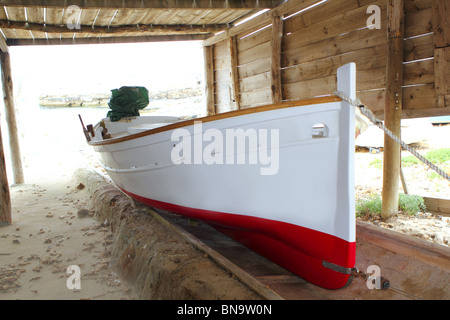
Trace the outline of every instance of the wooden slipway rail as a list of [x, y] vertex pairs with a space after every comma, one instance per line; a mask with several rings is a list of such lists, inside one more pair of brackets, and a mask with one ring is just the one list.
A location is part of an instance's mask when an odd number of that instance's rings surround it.
[[371, 274], [378, 269], [381, 276], [390, 281], [390, 288], [386, 289], [369, 288], [366, 280], [360, 277], [355, 277], [347, 287], [336, 290], [329, 290], [318, 287], [302, 279], [252, 251], [200, 221], [163, 211], [150, 208], [138, 203], [133, 204], [141, 211], [153, 217], [175, 233], [181, 236], [221, 267], [226, 270], [250, 289], [265, 299], [273, 300], [284, 299], [294, 300], [309, 299], [335, 299], [346, 300], [361, 299], [365, 300], [374, 299], [392, 300], [409, 299], [439, 299], [446, 300], [450, 299], [450, 248], [442, 246], [366, 223], [357, 221], [356, 266], [360, 271]]
[[154, 215], [158, 215], [160, 220], [182, 233], [202, 250], [208, 253], [212, 259], [226, 268], [247, 285], [261, 295], [269, 299], [413, 299], [450, 299], [450, 249], [402, 234], [357, 221], [357, 234], [356, 265], [359, 270], [371, 274], [379, 266], [380, 276], [390, 281], [391, 289], [368, 289], [367, 280], [357, 277], [346, 287], [338, 290], [329, 290], [318, 287], [302, 279], [245, 247], [202, 222], [160, 210], [152, 209]]

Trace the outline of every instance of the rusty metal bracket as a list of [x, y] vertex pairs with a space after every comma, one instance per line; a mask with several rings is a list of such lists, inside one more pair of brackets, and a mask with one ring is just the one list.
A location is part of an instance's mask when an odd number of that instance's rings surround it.
[[352, 268], [348, 268], [338, 265], [328, 262], [323, 260], [322, 263], [323, 266], [334, 271], [342, 273], [351, 275], [353, 270]]

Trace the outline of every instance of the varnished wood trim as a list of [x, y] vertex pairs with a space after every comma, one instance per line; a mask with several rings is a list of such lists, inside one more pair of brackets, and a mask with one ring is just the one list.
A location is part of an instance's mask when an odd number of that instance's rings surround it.
[[134, 134], [126, 135], [128, 136], [119, 137], [101, 141], [93, 141], [89, 142], [89, 145], [94, 146], [108, 145], [127, 141], [158, 133], [188, 126], [194, 125], [194, 122], [200, 121], [204, 123], [239, 116], [261, 112], [269, 111], [279, 109], [316, 104], [336, 102], [342, 101], [338, 96], [328, 96], [326, 97], [322, 97], [284, 102], [251, 108], [236, 110], [204, 117], [188, 120], [149, 130]]

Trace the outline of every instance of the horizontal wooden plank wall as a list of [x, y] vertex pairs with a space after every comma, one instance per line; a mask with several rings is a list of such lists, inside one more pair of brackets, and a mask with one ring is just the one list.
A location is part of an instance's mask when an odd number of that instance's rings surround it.
[[271, 79], [270, 75], [271, 67], [271, 39], [272, 31], [270, 26], [261, 31], [251, 35], [242, 34], [237, 36], [237, 47], [239, 66], [238, 64], [239, 85], [241, 101], [241, 108], [253, 107], [271, 103]]
[[[284, 42], [283, 60], [285, 69], [283, 71], [283, 84], [284, 98], [289, 100], [329, 94], [336, 90], [336, 75], [338, 67], [349, 62], [355, 62], [357, 67], [357, 86], [358, 96], [373, 109], [372, 96], [377, 94], [377, 90], [384, 89], [385, 85], [386, 57], [386, 1], [382, 0], [361, 2], [356, 0], [334, 0], [312, 9], [302, 14], [293, 17], [285, 21], [285, 31], [287, 35]], [[381, 9], [381, 29], [367, 29], [367, 21], [370, 16], [366, 13], [368, 5], [378, 5]]]
[[235, 64], [233, 60], [233, 43], [234, 39], [230, 38], [223, 41], [214, 46], [214, 82], [215, 88], [214, 93], [215, 109], [216, 113], [220, 113], [228, 111], [237, 110], [238, 108], [238, 101], [235, 96], [235, 88], [236, 84], [234, 83], [233, 66]]
[[[283, 100], [293, 100], [331, 94], [336, 88], [336, 75], [338, 67], [349, 62], [355, 62], [357, 67], [357, 95], [381, 120], [384, 115], [386, 77], [387, 42], [386, 17], [387, 13], [386, 0], [329, 0], [315, 7], [290, 17], [290, 13], [284, 15], [281, 54], [281, 83]], [[450, 14], [448, 0], [404, 0], [405, 28], [403, 78], [403, 118], [445, 115], [450, 114], [449, 45], [449, 23], [447, 18]], [[216, 82], [216, 109], [220, 112], [232, 110], [231, 92], [235, 89], [239, 90], [240, 108], [247, 108], [271, 103], [272, 99], [271, 86], [273, 82], [271, 68], [272, 60], [272, 26], [269, 22], [263, 29], [247, 31], [236, 36], [237, 66], [232, 67], [218, 56], [230, 50], [225, 41], [215, 44], [215, 60], [225, 68], [226, 72], [217, 67]], [[366, 12], [369, 5], [377, 5], [381, 10], [381, 29], [369, 29], [366, 24], [371, 14]], [[234, 81], [240, 85], [233, 89], [231, 77], [227, 81], [225, 73], [229, 76], [234, 70], [237, 77]]]

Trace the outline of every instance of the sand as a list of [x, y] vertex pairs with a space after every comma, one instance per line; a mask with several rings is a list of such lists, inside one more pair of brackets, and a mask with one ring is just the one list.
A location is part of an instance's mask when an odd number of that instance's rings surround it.
[[[82, 185], [76, 185], [70, 177], [66, 177], [48, 183], [17, 185], [11, 187], [13, 223], [0, 229], [0, 299], [115, 299], [134, 299], [130, 285], [123, 281], [113, 269], [110, 263], [113, 236], [108, 224], [102, 224], [91, 217], [90, 204], [90, 195]], [[68, 266], [79, 266], [81, 273], [80, 288], [74, 287], [75, 281], [71, 281], [67, 287], [67, 279], [73, 275], [73, 271], [68, 273]]]

